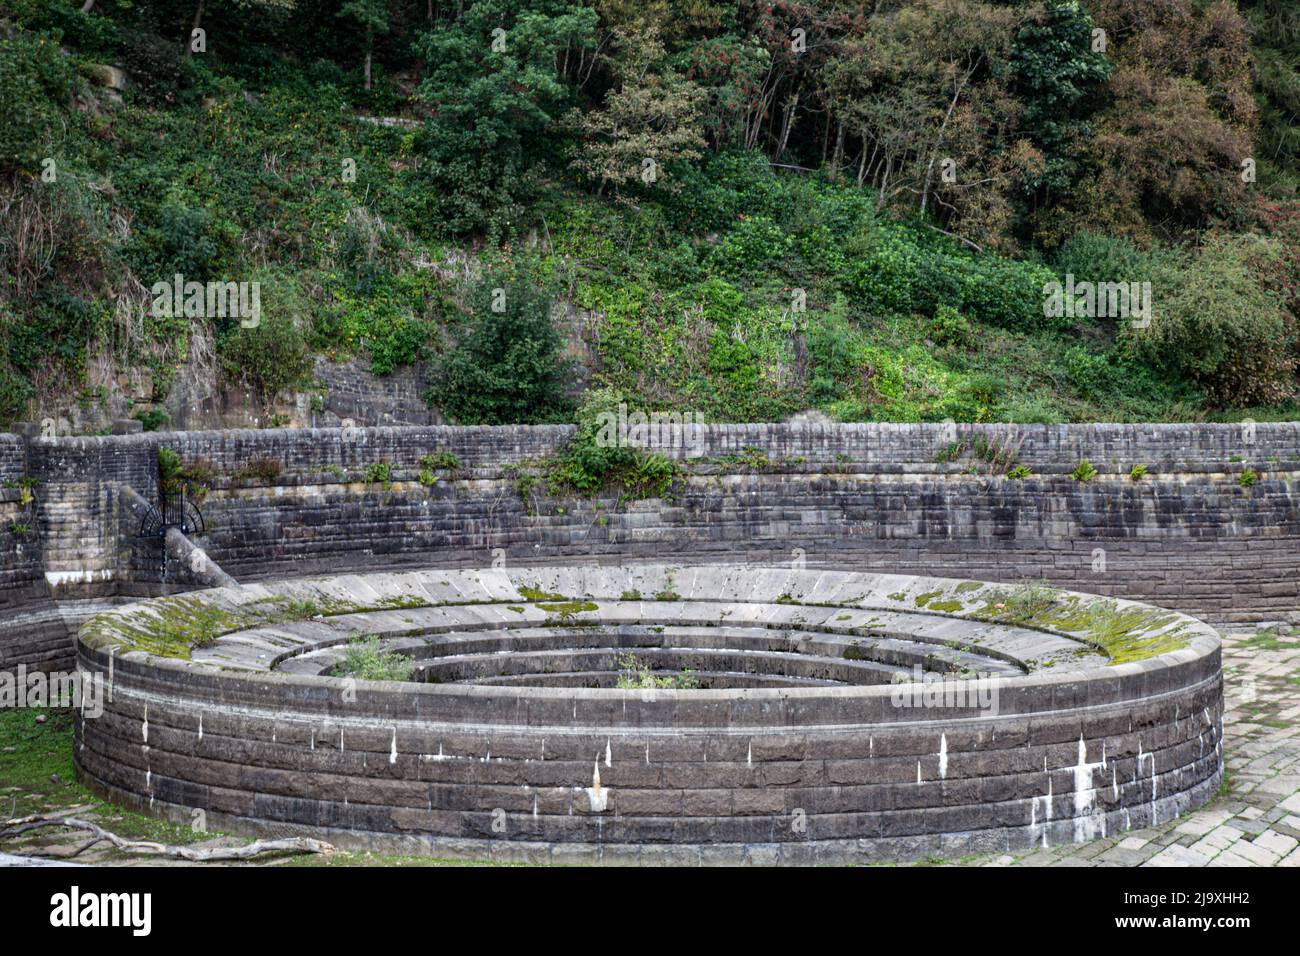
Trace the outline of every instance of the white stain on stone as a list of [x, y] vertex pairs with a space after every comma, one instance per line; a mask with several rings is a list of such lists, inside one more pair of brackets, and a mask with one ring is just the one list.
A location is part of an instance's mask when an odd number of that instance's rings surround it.
[[1149, 823], [1153, 826], [1157, 824], [1157, 785], [1155, 759], [1154, 753], [1143, 752], [1140, 737], [1138, 743], [1138, 754], [1135, 769], [1134, 783], [1136, 784], [1141, 773], [1143, 758], [1149, 758], [1150, 762], [1151, 797], [1151, 814]]
[[392, 730], [392, 737], [389, 761], [390, 765], [396, 764], [398, 753], [397, 751], [396, 738], [397, 729], [395, 725]]
[[948, 757], [946, 741], [946, 734], [941, 734], [940, 747], [938, 757], [938, 766], [940, 778], [945, 780], [948, 766]]
[[148, 739], [149, 724], [148, 721], [148, 707], [146, 704], [143, 711], [142, 728], [142, 740], [147, 743]]
[[201, 714], [198, 721], [198, 740], [202, 741], [204, 732], [203, 727], [203, 718]]
[[1047, 794], [1042, 798], [1044, 802], [1044, 813], [1043, 826], [1041, 836], [1041, 844], [1042, 848], [1048, 848], [1048, 833], [1052, 816], [1052, 811], [1053, 793], [1051, 777], [1049, 773], [1048, 780]]
[[1104, 816], [1096, 805], [1093, 783], [1093, 772], [1104, 764], [1087, 762], [1086, 744], [1081, 733], [1078, 750], [1078, 763], [1072, 768], [1074, 776], [1074, 842], [1079, 843], [1093, 838], [1100, 833], [1104, 836]]
[[612, 767], [612, 756], [611, 743], [608, 737], [605, 750], [605, 763], [606, 767]]
[[586, 789], [590, 802], [592, 812], [604, 812], [607, 808], [610, 789], [602, 786], [599, 771], [599, 759], [593, 764], [593, 775], [592, 786]]

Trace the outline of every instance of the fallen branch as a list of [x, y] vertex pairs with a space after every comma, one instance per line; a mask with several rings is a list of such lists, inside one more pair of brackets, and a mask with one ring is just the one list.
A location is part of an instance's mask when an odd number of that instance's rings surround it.
[[0, 832], [0, 840], [9, 839], [41, 828], [58, 827], [83, 830], [92, 834], [92, 838], [64, 858], [76, 857], [99, 842], [107, 842], [123, 852], [145, 856], [157, 856], [196, 862], [206, 862], [249, 859], [267, 853], [330, 853], [335, 849], [331, 844], [315, 839], [298, 837], [270, 840], [258, 840], [242, 846], [203, 849], [145, 841], [127, 840], [87, 820], [65, 815], [34, 815], [6, 821]]
[[974, 242], [961, 236], [943, 229], [934, 226], [927, 223], [924, 226], [960, 242], [977, 252], [983, 253], [982, 247]]

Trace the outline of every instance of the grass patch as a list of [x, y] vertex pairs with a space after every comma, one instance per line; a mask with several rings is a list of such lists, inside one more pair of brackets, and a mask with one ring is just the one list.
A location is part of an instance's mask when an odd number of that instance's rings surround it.
[[397, 652], [386, 650], [382, 641], [375, 635], [367, 635], [348, 642], [345, 659], [334, 669], [334, 676], [374, 681], [410, 681], [415, 668], [414, 661], [409, 657]]

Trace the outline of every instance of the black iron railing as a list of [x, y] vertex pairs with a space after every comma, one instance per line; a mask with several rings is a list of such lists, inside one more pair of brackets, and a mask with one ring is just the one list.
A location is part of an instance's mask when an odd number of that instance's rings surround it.
[[202, 515], [189, 493], [188, 486], [182, 483], [177, 491], [163, 494], [160, 505], [152, 506], [142, 519], [138, 536], [143, 538], [164, 537], [168, 529], [174, 527], [187, 535], [202, 534], [205, 530], [205, 523]]

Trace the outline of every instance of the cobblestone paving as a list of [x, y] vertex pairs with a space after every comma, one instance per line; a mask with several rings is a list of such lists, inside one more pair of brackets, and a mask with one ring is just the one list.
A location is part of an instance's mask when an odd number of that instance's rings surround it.
[[972, 858], [960, 861], [967, 866], [1300, 866], [1300, 628], [1272, 628], [1264, 630], [1228, 633], [1224, 639], [1226, 789], [1207, 806], [1162, 825], [1083, 844], [1028, 851], [1022, 854]]

